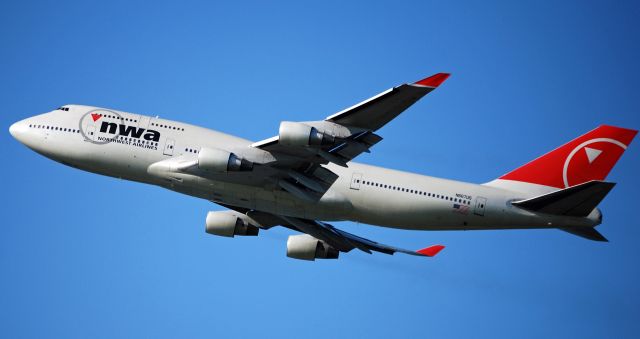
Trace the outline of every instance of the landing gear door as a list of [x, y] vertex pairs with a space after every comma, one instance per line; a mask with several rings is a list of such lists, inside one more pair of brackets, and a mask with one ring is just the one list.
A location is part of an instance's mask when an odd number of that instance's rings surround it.
[[172, 156], [173, 154], [174, 149], [175, 145], [175, 141], [172, 139], [168, 139], [167, 137], [163, 154], [165, 155]]
[[351, 179], [350, 188], [354, 190], [359, 190], [362, 178], [362, 175], [363, 174], [354, 172]]
[[477, 196], [474, 210], [474, 214], [481, 216], [484, 216], [487, 199], [483, 197], [478, 197]]

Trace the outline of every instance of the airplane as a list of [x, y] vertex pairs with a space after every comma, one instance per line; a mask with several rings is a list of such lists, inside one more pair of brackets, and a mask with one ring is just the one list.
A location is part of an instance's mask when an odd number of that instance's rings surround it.
[[65, 105], [49, 112], [24, 119], [10, 126], [11, 135], [30, 149], [57, 162], [89, 172], [154, 185], [216, 203], [227, 210], [208, 212], [205, 222], [206, 233], [226, 237], [258, 235], [259, 231], [280, 225], [301, 233], [288, 236], [287, 257], [304, 260], [337, 259], [340, 253], [357, 249], [368, 253], [377, 252], [391, 254], [398, 252], [423, 257], [433, 257], [445, 247], [438, 244], [417, 250], [408, 250], [372, 241], [334, 227], [327, 222], [344, 221], [409, 230], [470, 230], [555, 228], [590, 240], [608, 241], [595, 227], [602, 223], [602, 212], [596, 207], [616, 184], [603, 181], [637, 134], [636, 130], [603, 125], [496, 179], [483, 184], [466, 183], [356, 163], [352, 160], [382, 140], [377, 131], [423, 97], [438, 87], [449, 77], [449, 73], [439, 73], [416, 82], [400, 85], [318, 121], [281, 121], [277, 136], [256, 142], [209, 129], [175, 121], [115, 110], [81, 105]]

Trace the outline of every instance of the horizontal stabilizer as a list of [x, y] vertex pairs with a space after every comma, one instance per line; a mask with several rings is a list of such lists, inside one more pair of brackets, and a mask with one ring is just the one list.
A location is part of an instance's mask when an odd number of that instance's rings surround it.
[[577, 236], [591, 240], [605, 242], [609, 242], [606, 238], [594, 228], [590, 227], [574, 227], [572, 228], [560, 228], [560, 230], [570, 233]]
[[585, 217], [589, 215], [616, 184], [614, 183], [599, 181], [594, 180], [533, 198], [521, 201], [511, 202], [515, 206], [537, 212], [558, 215], [562, 215], [580, 217]]

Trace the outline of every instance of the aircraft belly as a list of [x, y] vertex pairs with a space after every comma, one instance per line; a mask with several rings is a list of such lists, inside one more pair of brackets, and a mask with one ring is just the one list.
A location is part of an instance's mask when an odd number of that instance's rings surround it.
[[520, 229], [594, 226], [592, 222], [585, 218], [568, 217], [564, 216], [546, 215], [527, 211], [511, 205], [505, 200], [499, 200], [486, 206], [483, 215], [476, 214], [472, 209], [466, 213], [462, 213], [456, 209], [452, 208], [452, 204], [438, 202], [434, 203], [417, 203], [410, 201], [401, 201], [393, 199], [386, 199], [384, 203], [379, 203], [380, 200], [370, 200], [364, 205], [355, 206], [353, 221], [386, 227], [414, 230], [478, 230], [501, 229]]
[[395, 228], [412, 229], [429, 229], [435, 226], [461, 228], [475, 219], [473, 215], [456, 213], [452, 209], [437, 203], [431, 204], [412, 204], [405, 201], [395, 201], [392, 199], [388, 199], [383, 203], [378, 203], [363, 205], [359, 206], [355, 216], [355, 220], [364, 223]]

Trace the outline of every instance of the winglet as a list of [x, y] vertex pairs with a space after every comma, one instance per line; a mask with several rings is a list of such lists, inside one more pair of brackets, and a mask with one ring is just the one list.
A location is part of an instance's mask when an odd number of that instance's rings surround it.
[[413, 84], [417, 85], [436, 88], [437, 87], [443, 83], [450, 75], [449, 73], [438, 73], [436, 74], [416, 82]]
[[428, 247], [415, 251], [418, 253], [425, 256], [432, 257], [439, 253], [441, 250], [445, 248], [445, 246], [441, 245], [434, 245], [429, 247]]

